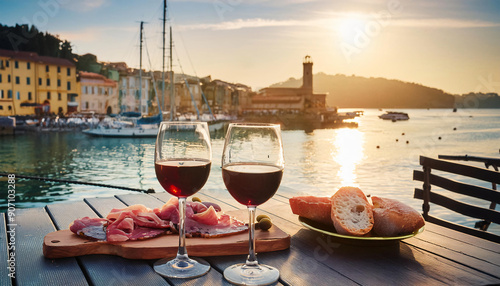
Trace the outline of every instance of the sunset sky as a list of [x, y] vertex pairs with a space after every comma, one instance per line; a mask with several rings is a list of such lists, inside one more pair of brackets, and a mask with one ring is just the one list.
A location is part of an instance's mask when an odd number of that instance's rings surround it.
[[[302, 61], [305, 55], [310, 55], [314, 63], [313, 73], [342, 74], [386, 78], [418, 83], [458, 94], [476, 91], [500, 93], [500, 0], [446, 0], [442, 1], [376, 0], [342, 1], [316, 0], [177, 0], [169, 2], [168, 13], [173, 30], [174, 50], [174, 71], [203, 77], [209, 75], [214, 79], [246, 84], [257, 89], [295, 77], [302, 77]], [[161, 69], [161, 34], [162, 0], [89, 0], [85, 1], [67, 0], [0, 0], [0, 23], [4, 25], [35, 24], [39, 30], [58, 35], [72, 43], [74, 52], [78, 54], [93, 53], [102, 61], [124, 61], [131, 67], [139, 67], [139, 21], [145, 21], [146, 49], [143, 55], [144, 68]]]

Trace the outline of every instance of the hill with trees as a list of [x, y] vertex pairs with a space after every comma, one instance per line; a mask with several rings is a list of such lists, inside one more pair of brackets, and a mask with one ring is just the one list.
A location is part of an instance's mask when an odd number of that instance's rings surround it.
[[39, 31], [34, 25], [30, 26], [26, 24], [19, 25], [17, 24], [12, 27], [0, 24], [0, 49], [3, 49], [17, 51], [34, 52], [41, 56], [47, 56], [67, 59], [74, 62], [78, 71], [93, 71], [92, 66], [97, 64], [97, 57], [91, 54], [79, 55], [73, 53], [72, 50], [71, 43], [66, 40], [61, 40], [58, 35], [53, 35], [47, 32], [44, 33]]
[[[324, 73], [319, 73], [314, 75], [313, 82], [313, 88], [316, 93], [328, 93], [326, 100], [328, 106], [336, 106], [340, 108], [452, 108], [455, 104], [455, 96], [438, 89], [424, 86], [419, 84], [381, 78], [369, 78], [352, 75], [348, 76], [340, 74], [334, 75], [328, 75]], [[289, 78], [287, 81], [272, 85], [271, 87], [300, 87], [302, 84], [302, 79]]]

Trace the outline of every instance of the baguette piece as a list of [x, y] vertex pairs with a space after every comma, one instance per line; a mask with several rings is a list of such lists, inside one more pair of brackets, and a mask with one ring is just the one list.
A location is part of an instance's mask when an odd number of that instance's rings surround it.
[[298, 215], [326, 225], [332, 225], [331, 214], [331, 203], [329, 197], [302, 196], [300, 196], [289, 198], [289, 202], [293, 213]]
[[393, 199], [372, 196], [374, 223], [373, 231], [379, 236], [384, 236], [386, 237], [410, 234], [424, 226], [425, 222], [421, 214], [411, 207], [403, 203]]
[[359, 188], [353, 187], [341, 187], [331, 198], [331, 217], [336, 231], [340, 234], [358, 236], [366, 235], [372, 228], [374, 224], [373, 212], [372, 211], [372, 206], [368, 201], [364, 193]]

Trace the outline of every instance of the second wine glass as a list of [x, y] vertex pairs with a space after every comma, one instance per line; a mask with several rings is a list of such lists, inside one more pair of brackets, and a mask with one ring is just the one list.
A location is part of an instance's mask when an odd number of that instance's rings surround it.
[[255, 217], [256, 207], [270, 199], [276, 192], [280, 184], [283, 175], [284, 161], [280, 125], [272, 124], [256, 124], [233, 123], [228, 126], [222, 158], [222, 172], [223, 180], [229, 193], [240, 203], [247, 206], [249, 213], [249, 253], [246, 263], [237, 264], [224, 269], [224, 276], [229, 282], [240, 285], [266, 285], [276, 282], [279, 278], [279, 272], [276, 268], [258, 263], [255, 251]]
[[177, 256], [173, 259], [165, 258], [154, 263], [154, 270], [160, 275], [173, 278], [191, 278], [205, 275], [210, 269], [210, 265], [204, 260], [198, 258], [194, 259], [188, 257], [185, 240], [185, 220], [186, 198], [200, 190], [208, 179], [210, 171], [212, 154], [208, 126], [206, 122], [162, 122], [160, 125], [155, 148], [155, 168], [157, 179], [165, 190], [178, 198], [179, 206], [179, 246]]

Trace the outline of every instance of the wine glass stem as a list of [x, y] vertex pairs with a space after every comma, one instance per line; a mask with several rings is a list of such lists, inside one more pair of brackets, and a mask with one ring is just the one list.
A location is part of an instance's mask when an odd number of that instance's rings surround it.
[[179, 246], [177, 255], [177, 259], [185, 260], [189, 259], [188, 258], [185, 241], [185, 227], [186, 205], [186, 197], [179, 197]]
[[255, 251], [255, 217], [256, 207], [254, 206], [250, 206], [248, 207], [249, 217], [249, 224], [250, 228], [249, 235], [249, 254], [246, 261], [246, 265], [249, 266], [256, 266], [259, 264], [258, 263]]

